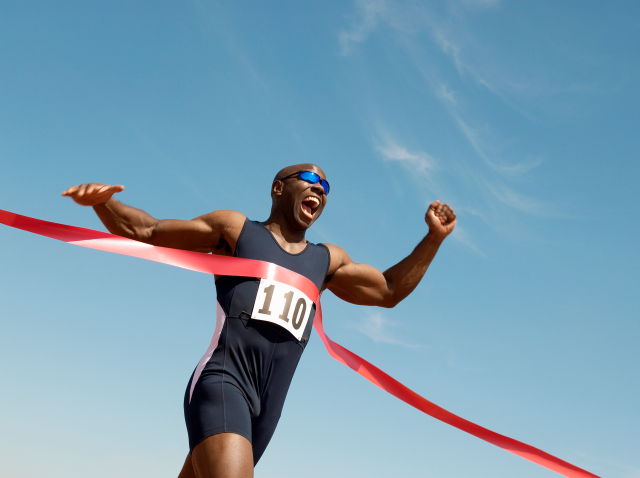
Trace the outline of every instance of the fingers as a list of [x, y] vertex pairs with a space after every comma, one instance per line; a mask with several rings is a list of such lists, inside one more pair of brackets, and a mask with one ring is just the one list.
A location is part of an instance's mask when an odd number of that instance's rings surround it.
[[457, 216], [450, 206], [439, 201], [431, 203], [425, 217], [425, 221], [429, 227], [429, 231], [442, 239], [448, 236], [453, 230], [455, 226]]
[[447, 204], [440, 204], [437, 210], [436, 215], [440, 220], [442, 225], [446, 225], [451, 223], [456, 220], [456, 215], [451, 207]]
[[431, 213], [439, 220], [442, 225], [446, 225], [451, 223], [456, 220], [456, 216], [453, 210], [448, 204], [443, 204], [438, 200], [432, 203], [431, 203], [427, 214]]
[[87, 184], [80, 184], [82, 185], [77, 185], [70, 187], [67, 191], [63, 192], [63, 195], [71, 197], [74, 199], [78, 198], [83, 196], [86, 189]]
[[63, 196], [70, 196], [77, 191], [78, 187], [79, 186], [72, 186], [62, 193]]
[[120, 185], [107, 185], [99, 183], [90, 183], [73, 186], [62, 193], [63, 196], [71, 197], [78, 204], [85, 206], [91, 206], [106, 202], [110, 199], [113, 194], [120, 192], [124, 190], [124, 186]]
[[75, 202], [81, 205], [90, 205], [85, 201], [85, 197], [87, 190], [88, 184], [83, 184], [79, 186], [78, 186], [77, 190], [73, 193], [72, 198]]

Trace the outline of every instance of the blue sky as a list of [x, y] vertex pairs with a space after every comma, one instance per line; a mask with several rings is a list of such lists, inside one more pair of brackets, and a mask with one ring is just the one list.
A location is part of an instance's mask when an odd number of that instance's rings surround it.
[[[385, 269], [405, 257], [425, 234], [424, 210], [435, 198], [452, 204], [460, 220], [417, 290], [394, 310], [355, 307], [325, 293], [323, 304], [327, 333], [432, 401], [469, 420], [535, 446], [606, 478], [640, 478], [639, 344], [638, 159], [640, 5], [636, 2], [514, 2], [509, 0], [262, 2], [35, 2], [3, 1], [0, 11], [0, 208], [48, 220], [103, 229], [93, 212], [73, 204], [59, 193], [73, 184], [94, 181], [126, 185], [119, 198], [160, 218], [190, 218], [217, 209], [235, 209], [258, 221], [268, 217], [270, 178], [284, 165], [311, 161], [322, 166], [332, 186], [327, 209], [308, 234], [311, 241], [337, 243], [355, 259]], [[216, 319], [213, 278], [131, 258], [81, 249], [4, 227], [0, 228], [0, 326], [0, 475], [14, 478], [176, 476], [188, 449], [181, 400], [190, 374], [209, 343]], [[549, 477], [557, 475], [431, 419], [386, 394], [330, 358], [315, 335], [300, 364], [277, 433], [256, 470], [256, 477], [325, 476]]]

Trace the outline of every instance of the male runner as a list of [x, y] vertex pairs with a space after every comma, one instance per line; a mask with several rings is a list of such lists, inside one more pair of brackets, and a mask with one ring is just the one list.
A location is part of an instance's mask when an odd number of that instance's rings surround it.
[[[250, 478], [275, 429], [292, 376], [309, 337], [316, 306], [299, 291], [284, 285], [256, 279], [224, 276], [215, 278], [218, 300], [218, 320], [211, 345], [198, 365], [187, 386], [184, 403], [190, 450], [178, 478]], [[272, 208], [269, 218], [263, 223], [251, 221], [239, 212], [227, 210], [215, 211], [191, 220], [157, 220], [141, 210], [124, 205], [111, 196], [125, 188], [94, 183], [71, 187], [63, 193], [81, 205], [92, 206], [103, 223], [111, 233], [159, 246], [267, 261], [295, 271], [313, 281], [320, 290], [328, 289], [345, 301], [361, 305], [393, 307], [410, 294], [420, 282], [442, 242], [455, 226], [456, 216], [450, 207], [437, 201], [431, 204], [425, 216], [429, 231], [410, 255], [383, 273], [366, 264], [355, 264], [342, 248], [329, 244], [310, 244], [305, 238], [306, 231], [318, 218], [326, 205], [329, 185], [322, 170], [314, 164], [301, 164], [283, 168], [276, 176], [271, 187]]]

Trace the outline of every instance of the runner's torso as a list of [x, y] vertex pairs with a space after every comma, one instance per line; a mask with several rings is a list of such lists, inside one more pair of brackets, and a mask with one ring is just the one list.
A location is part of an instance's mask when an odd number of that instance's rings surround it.
[[[211, 394], [205, 390], [216, 391], [222, 383], [238, 389], [247, 403], [252, 420], [263, 419], [274, 429], [295, 370], [309, 338], [315, 312], [315, 305], [311, 303], [296, 308], [297, 295], [292, 295], [287, 307], [281, 290], [276, 288], [271, 303], [271, 317], [274, 323], [250, 318], [253, 310], [266, 310], [266, 297], [260, 279], [222, 276], [216, 282], [218, 305], [218, 320], [212, 344], [195, 371], [187, 391], [186, 404], [191, 408], [194, 404], [191, 399], [199, 402]], [[285, 252], [267, 228], [259, 223], [247, 219], [237, 242], [234, 256], [274, 263], [305, 276], [321, 290], [329, 265], [329, 252], [326, 246], [308, 243], [305, 249], [296, 255]], [[296, 316], [301, 317], [301, 313], [306, 307], [308, 318], [298, 332], [300, 341], [286, 329], [280, 326], [278, 317], [286, 317], [289, 324], [296, 323]], [[206, 429], [221, 428], [213, 425], [213, 420], [202, 416], [197, 420], [203, 423], [197, 427], [203, 431], [195, 434], [191, 442], [199, 441], [195, 436], [207, 435]]]
[[[247, 219], [237, 241], [234, 257], [245, 258], [270, 262], [294, 271], [310, 279], [316, 286], [320, 290], [324, 282], [329, 265], [329, 253], [326, 246], [309, 243], [303, 251], [297, 254], [290, 254], [281, 247], [267, 228], [258, 222]], [[259, 280], [239, 277], [220, 277], [216, 282], [218, 302], [228, 317], [241, 317], [252, 314], [252, 310], [258, 294]], [[304, 331], [300, 343], [304, 347], [310, 336], [315, 309], [314, 305]]]

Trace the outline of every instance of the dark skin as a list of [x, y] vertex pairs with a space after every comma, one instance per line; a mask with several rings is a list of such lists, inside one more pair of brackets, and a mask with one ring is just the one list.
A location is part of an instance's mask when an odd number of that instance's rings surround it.
[[[215, 211], [189, 220], [158, 220], [143, 211], [123, 204], [111, 196], [122, 191], [125, 187], [91, 183], [71, 187], [62, 193], [81, 205], [92, 206], [103, 223], [111, 233], [154, 245], [227, 256], [232, 255], [246, 217], [239, 212], [228, 210]], [[328, 289], [342, 299], [353, 304], [386, 307], [394, 307], [414, 290], [421, 280], [443, 241], [455, 229], [456, 215], [448, 205], [435, 200], [428, 208], [425, 218], [429, 231], [411, 253], [401, 261], [383, 272], [369, 265], [353, 262], [346, 252], [338, 246], [327, 244], [330, 254], [330, 267], [322, 290]], [[327, 198], [320, 184], [310, 184], [296, 177], [281, 179], [298, 171], [312, 171], [326, 179], [324, 172], [315, 164], [299, 164], [284, 168], [276, 175], [271, 188], [272, 208], [268, 219], [263, 223], [284, 250], [295, 255], [307, 247], [306, 230], [318, 219], [327, 203]], [[179, 478], [249, 478], [253, 476], [253, 457], [251, 443], [244, 437], [231, 433], [220, 433], [203, 440], [186, 459]]]

